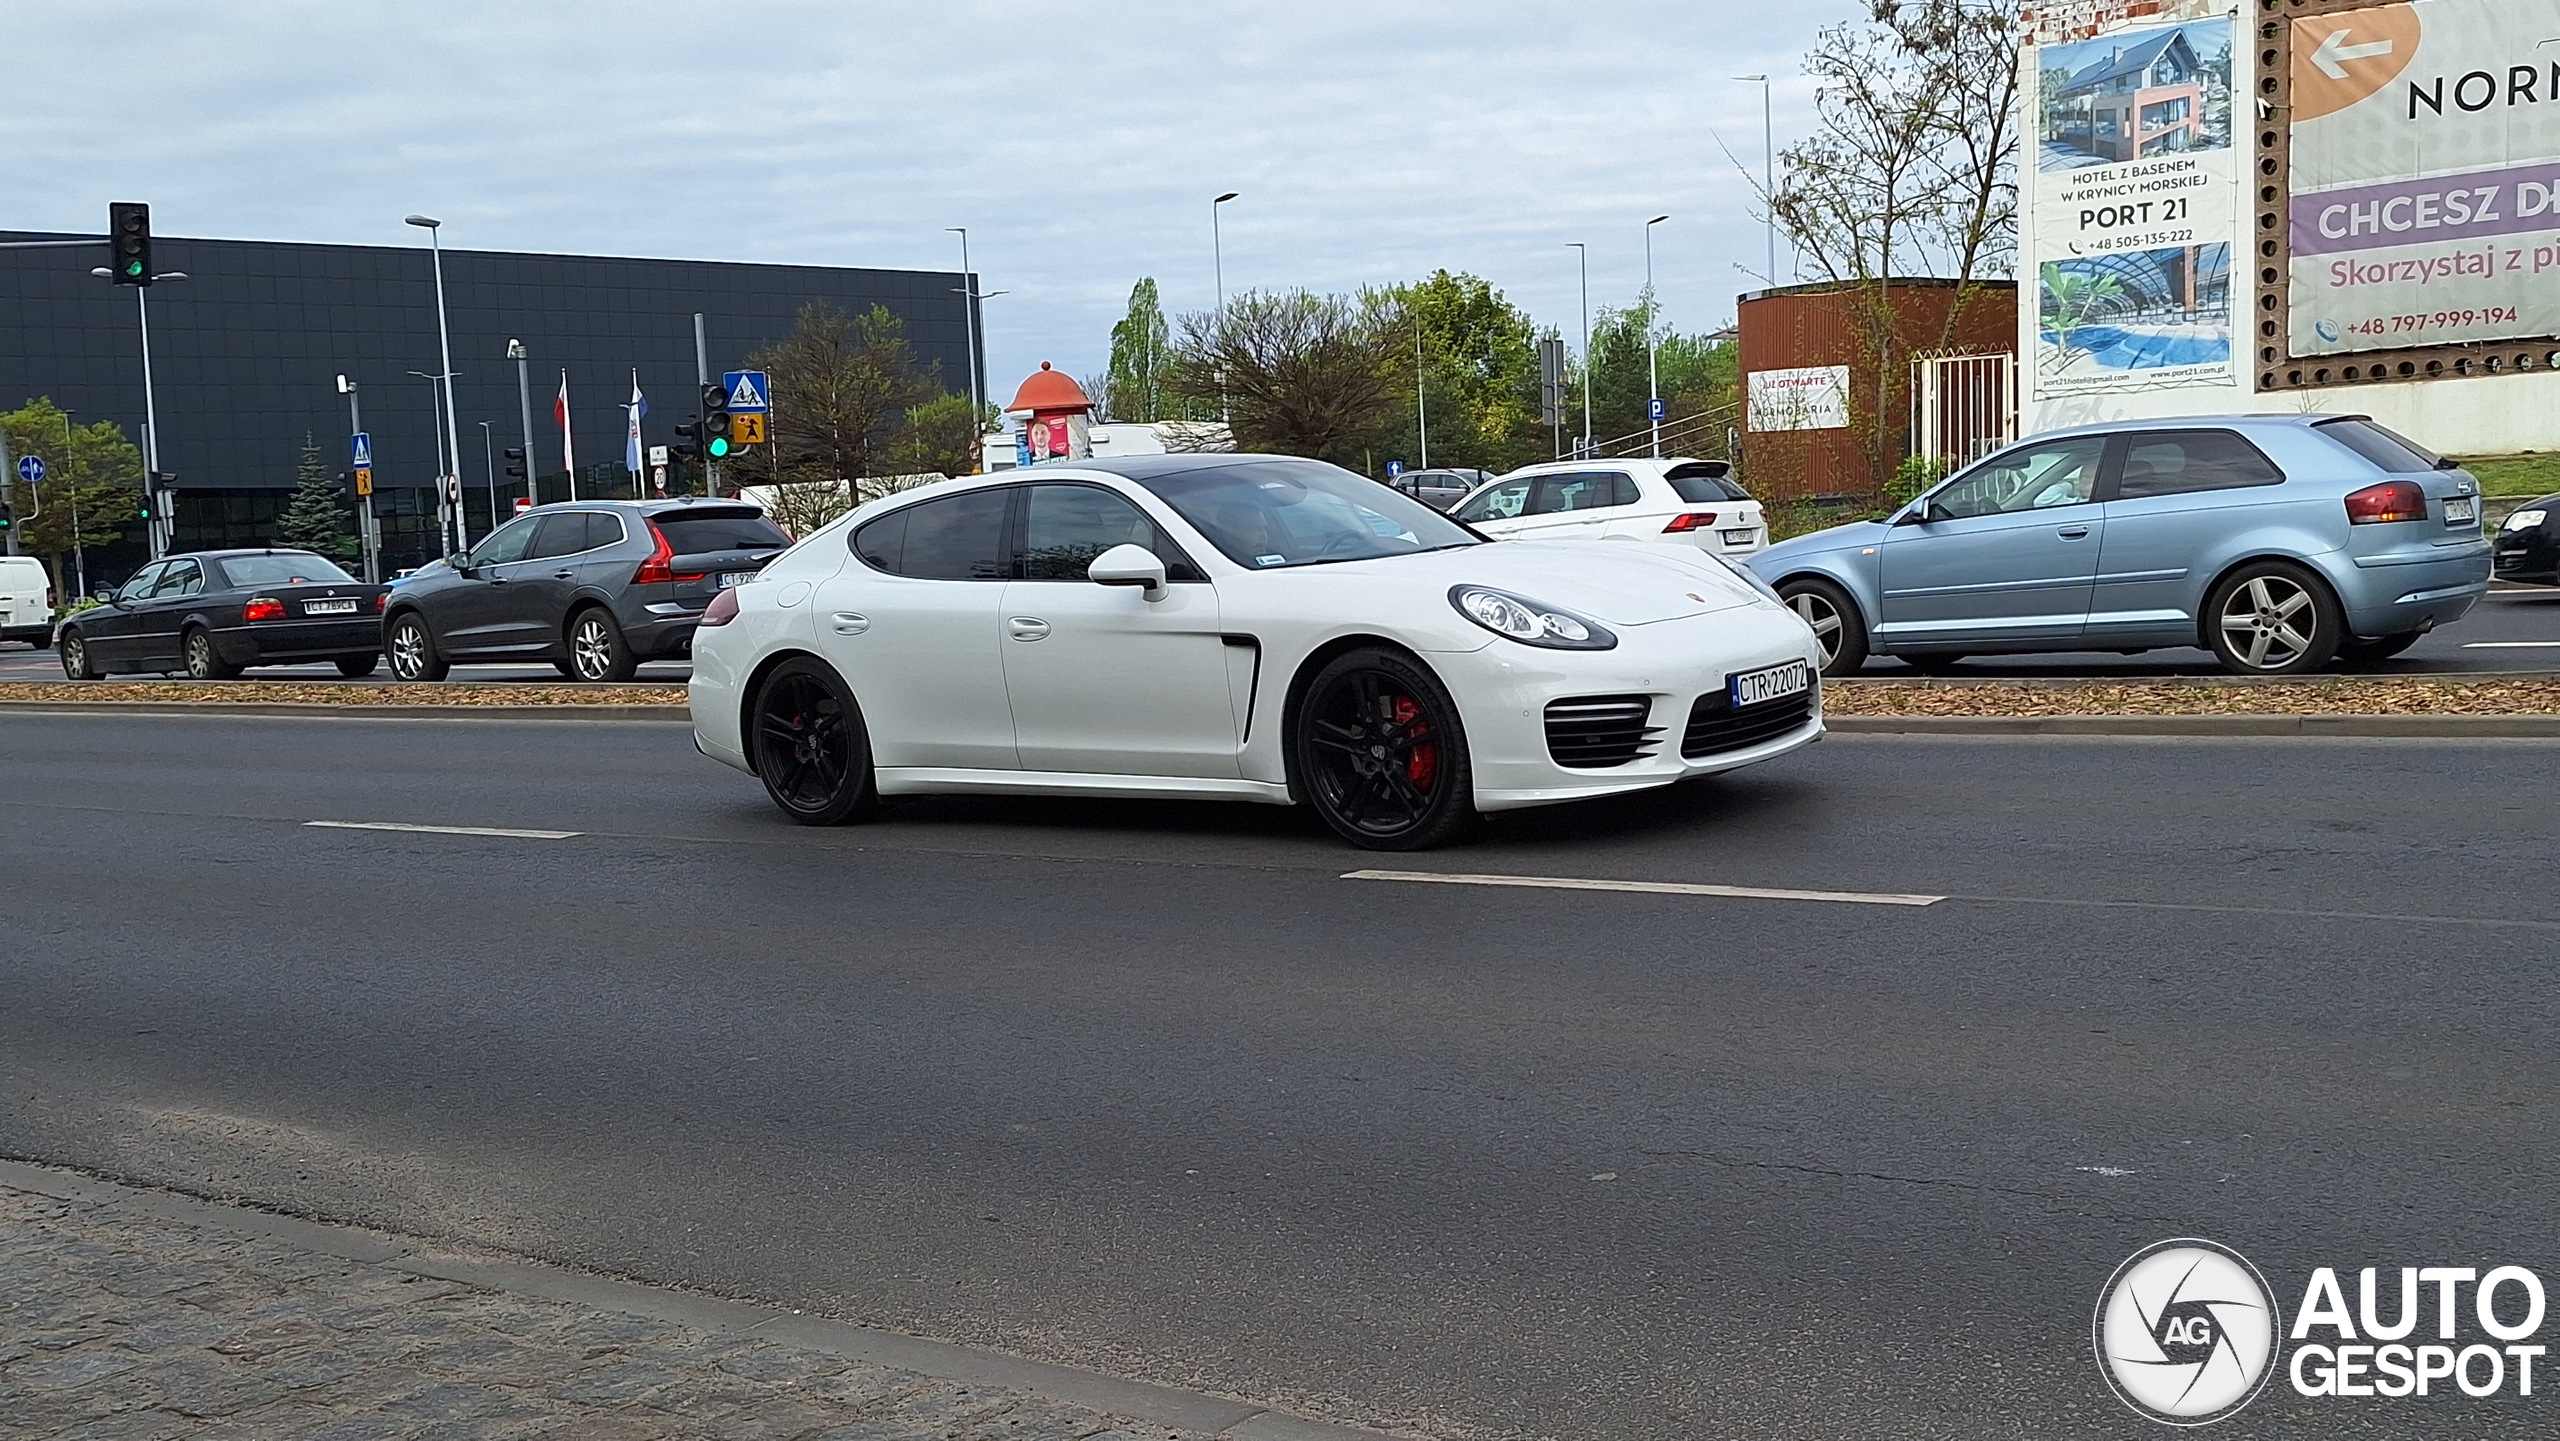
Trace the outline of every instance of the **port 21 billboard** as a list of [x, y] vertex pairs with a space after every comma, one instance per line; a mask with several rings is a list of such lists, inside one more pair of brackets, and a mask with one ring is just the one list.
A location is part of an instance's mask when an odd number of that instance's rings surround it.
[[[2280, 224], [2289, 254], [2282, 281], [2287, 350], [2296, 361], [2396, 352], [2392, 367], [2367, 366], [2374, 376], [2469, 372], [2482, 347], [2560, 336], [2560, 0], [2417, 0], [2294, 15], [2282, 25], [2290, 106], [2283, 210], [2261, 221]], [[2287, 376], [2294, 385], [2331, 379], [2326, 368]]]

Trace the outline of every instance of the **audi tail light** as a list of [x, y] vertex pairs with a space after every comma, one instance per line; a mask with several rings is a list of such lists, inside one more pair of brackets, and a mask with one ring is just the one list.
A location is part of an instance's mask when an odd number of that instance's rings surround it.
[[2351, 524], [2357, 525], [2420, 521], [2428, 517], [2427, 498], [2418, 483], [2404, 480], [2394, 480], [2358, 490], [2345, 497], [2344, 504]]
[[1715, 513], [1690, 512], [1675, 515], [1665, 527], [1664, 533], [1669, 534], [1687, 533], [1711, 526], [1717, 521]]
[[287, 614], [283, 603], [278, 598], [261, 596], [246, 600], [244, 607], [244, 621], [253, 622], [283, 620]]

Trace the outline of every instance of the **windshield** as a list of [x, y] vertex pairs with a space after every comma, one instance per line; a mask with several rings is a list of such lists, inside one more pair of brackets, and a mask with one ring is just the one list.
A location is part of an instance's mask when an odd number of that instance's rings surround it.
[[1441, 514], [1392, 489], [1324, 462], [1274, 458], [1137, 477], [1235, 563], [1259, 570], [1384, 557], [1482, 543], [1478, 537]]
[[304, 583], [350, 583], [354, 579], [337, 565], [314, 554], [285, 552], [223, 559], [217, 562], [231, 587], [250, 587]]

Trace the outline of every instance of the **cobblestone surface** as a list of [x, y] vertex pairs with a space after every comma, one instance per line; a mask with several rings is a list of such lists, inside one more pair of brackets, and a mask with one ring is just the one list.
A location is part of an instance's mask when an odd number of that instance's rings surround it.
[[660, 1441], [666, 1438], [823, 1438], [827, 1441], [1203, 1441], [1207, 1439], [1018, 1393], [974, 1387], [760, 1339], [412, 1275], [211, 1226], [154, 1220], [111, 1205], [64, 1201], [0, 1186], [0, 1437], [95, 1441], [431, 1438], [546, 1438], [550, 1441]]

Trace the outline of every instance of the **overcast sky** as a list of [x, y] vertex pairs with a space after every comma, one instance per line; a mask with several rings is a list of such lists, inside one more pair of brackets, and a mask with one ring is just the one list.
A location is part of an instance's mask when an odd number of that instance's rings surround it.
[[1854, 0], [1583, 0], [1579, 3], [1137, 0], [1108, 5], [957, 0], [895, 6], [779, 0], [482, 3], [478, 0], [20, 0], [0, 92], [0, 228], [101, 229], [107, 200], [148, 200], [163, 235], [414, 244], [404, 213], [437, 213], [454, 247], [956, 269], [962, 224], [989, 300], [989, 374], [998, 398], [1044, 358], [1079, 376], [1098, 370], [1133, 281], [1157, 276], [1170, 313], [1212, 303], [1211, 196], [1241, 191], [1222, 211], [1226, 287], [1356, 288], [1448, 268], [1482, 274], [1544, 322], [1578, 329], [1574, 241], [1588, 241], [1593, 306], [1632, 299], [1643, 278], [1642, 221], [1656, 213], [1654, 272], [1672, 323], [1690, 331], [1723, 323], [1764, 262], [1751, 194], [1716, 139], [1755, 172], [1762, 160], [1760, 89], [1729, 76], [1772, 74], [1780, 145], [1803, 133], [1811, 94], [1797, 67], [1818, 26], [1855, 14]]

